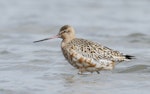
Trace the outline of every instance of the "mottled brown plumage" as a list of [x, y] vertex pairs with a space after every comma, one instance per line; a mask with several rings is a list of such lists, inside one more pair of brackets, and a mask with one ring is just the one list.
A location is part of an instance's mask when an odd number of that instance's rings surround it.
[[[84, 72], [95, 72], [100, 73], [98, 72], [104, 69], [105, 70], [112, 70], [114, 68], [115, 64], [115, 62], [120, 62], [129, 60], [133, 58], [133, 56], [128, 55], [124, 55], [118, 51], [113, 50], [107, 47], [103, 46], [99, 44], [98, 43], [83, 39], [77, 38], [75, 37], [75, 33], [74, 28], [68, 25], [64, 25], [60, 30], [60, 31], [57, 36], [53, 37], [55, 38], [58, 37], [63, 39], [61, 43], [61, 48], [64, 56], [72, 66], [77, 67], [75, 68], [79, 69], [79, 74], [82, 74]], [[52, 39], [50, 38], [46, 38], [45, 40]], [[39, 42], [39, 41], [35, 41], [35, 42]], [[43, 40], [39, 40], [42, 41], [44, 41]]]

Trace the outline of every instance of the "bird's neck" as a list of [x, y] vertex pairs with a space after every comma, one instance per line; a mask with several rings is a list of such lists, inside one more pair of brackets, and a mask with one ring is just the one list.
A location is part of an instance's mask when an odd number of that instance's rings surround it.
[[75, 37], [69, 37], [71, 38], [67, 37], [69, 38], [64, 38], [62, 41], [61, 46], [62, 48], [66, 46], [66, 44], [73, 40]]

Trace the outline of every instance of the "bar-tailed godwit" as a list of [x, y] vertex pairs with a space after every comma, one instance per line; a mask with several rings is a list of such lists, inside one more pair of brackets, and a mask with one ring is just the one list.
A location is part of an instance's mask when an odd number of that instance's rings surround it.
[[85, 39], [77, 38], [75, 36], [75, 32], [74, 28], [68, 25], [62, 26], [59, 32], [56, 36], [49, 38], [41, 39], [43, 40], [34, 41], [34, 43], [55, 38], [60, 38], [62, 39], [61, 46], [62, 51], [64, 56], [68, 61], [71, 65], [80, 70], [79, 71], [78, 73], [81, 74], [84, 72], [95, 72], [99, 73], [99, 71], [104, 70], [112, 70], [114, 67], [116, 62], [128, 61], [134, 58], [134, 56], [129, 55], [125, 55], [122, 53], [121, 53], [118, 51], [113, 50], [105, 46], [99, 44], [95, 42], [90, 41]]

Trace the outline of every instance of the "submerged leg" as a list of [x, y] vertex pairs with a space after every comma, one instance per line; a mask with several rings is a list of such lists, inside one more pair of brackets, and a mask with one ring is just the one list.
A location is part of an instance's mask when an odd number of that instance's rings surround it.
[[78, 74], [81, 75], [82, 75], [85, 70], [85, 69], [81, 67], [80, 69], [79, 67], [79, 71]]
[[97, 72], [96, 70], [97, 74], [100, 74], [100, 71], [104, 68], [102, 67], [100, 68], [98, 68]]
[[99, 73], [101, 72], [97, 71], [96, 70], [97, 74], [101, 74]]
[[93, 72], [94, 71], [91, 71], [91, 75]]
[[82, 75], [83, 72], [79, 71], [78, 74], [81, 75]]

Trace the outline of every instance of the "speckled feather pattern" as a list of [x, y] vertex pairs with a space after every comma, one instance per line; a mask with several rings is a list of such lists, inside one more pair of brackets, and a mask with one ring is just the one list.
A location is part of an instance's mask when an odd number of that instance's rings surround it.
[[78, 53], [79, 53], [83, 56], [87, 58], [91, 58], [97, 61], [100, 59], [104, 59], [116, 61], [120, 61], [119, 62], [124, 60], [125, 58], [123, 54], [118, 51], [115, 51], [105, 46], [103, 46], [99, 44], [98, 43], [83, 39], [76, 38], [74, 39], [67, 44], [66, 47], [69, 49], [74, 48], [73, 50]]
[[91, 72], [96, 71], [100, 71], [102, 69], [113, 69], [114, 67], [115, 62], [120, 62], [125, 60], [125, 56], [121, 53], [117, 51], [115, 51], [99, 44], [95, 42], [90, 41], [83, 39], [76, 38], [72, 40], [63, 47], [62, 50], [65, 57], [69, 62], [69, 63], [75, 67], [79, 68], [83, 68], [85, 72], [86, 71], [90, 71]]

